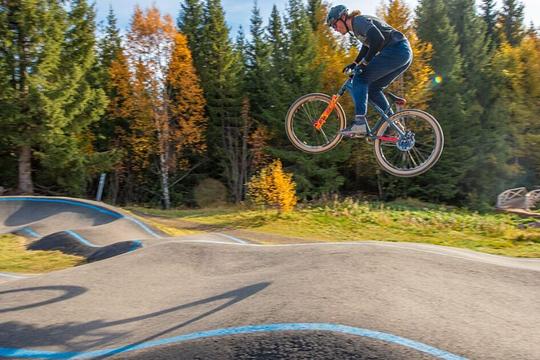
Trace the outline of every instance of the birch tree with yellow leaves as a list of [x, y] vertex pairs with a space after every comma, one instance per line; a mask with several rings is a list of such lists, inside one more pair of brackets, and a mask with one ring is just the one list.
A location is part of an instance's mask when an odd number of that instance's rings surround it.
[[194, 68], [186, 37], [175, 29], [172, 18], [167, 15], [162, 17], [158, 9], [154, 6], [143, 12], [138, 6], [132, 18], [130, 31], [127, 35], [126, 52], [134, 84], [134, 95], [137, 100], [133, 105], [136, 113], [133, 149], [136, 155], [148, 161], [157, 159], [161, 190], [162, 203], [165, 208], [170, 208], [170, 189], [176, 181], [171, 181], [171, 173], [179, 167], [190, 166], [184, 156], [188, 152], [203, 152], [205, 148], [204, 134], [206, 126], [204, 111], [205, 103], [199, 81]]

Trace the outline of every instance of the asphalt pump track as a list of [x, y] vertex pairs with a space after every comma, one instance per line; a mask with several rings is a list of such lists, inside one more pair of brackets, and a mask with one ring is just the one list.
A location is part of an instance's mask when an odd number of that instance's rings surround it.
[[0, 274], [0, 358], [80, 359], [85, 358], [149, 359], [540, 359], [540, 261], [536, 259], [516, 259], [430, 245], [378, 242], [297, 244], [264, 246], [226, 235], [205, 234], [171, 238], [121, 210], [99, 203], [75, 199], [42, 197], [0, 197], [0, 233], [17, 233], [31, 240], [30, 248], [57, 249], [86, 256], [89, 263], [73, 268], [32, 277], [15, 274]]

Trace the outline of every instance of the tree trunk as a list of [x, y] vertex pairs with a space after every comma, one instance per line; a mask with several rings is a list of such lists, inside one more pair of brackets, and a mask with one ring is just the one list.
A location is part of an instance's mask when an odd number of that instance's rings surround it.
[[380, 169], [377, 169], [376, 172], [377, 179], [377, 183], [379, 195], [379, 201], [383, 201], [384, 199], [384, 194], [382, 182]]
[[163, 205], [165, 209], [169, 210], [171, 205], [170, 201], [169, 182], [169, 173], [168, 162], [165, 154], [160, 154], [160, 175], [161, 177], [162, 189]]
[[22, 194], [33, 194], [34, 191], [33, 186], [32, 178], [31, 155], [31, 145], [22, 145], [19, 150], [19, 171], [18, 192]]

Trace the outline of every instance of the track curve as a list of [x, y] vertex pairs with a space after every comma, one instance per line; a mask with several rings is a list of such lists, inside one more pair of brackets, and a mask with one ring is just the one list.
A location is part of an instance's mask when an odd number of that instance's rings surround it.
[[[20, 278], [0, 284], [0, 358], [31, 358], [218, 359], [462, 359], [535, 359], [540, 353], [540, 343], [530, 340], [540, 337], [540, 276], [540, 261], [514, 259], [428, 245], [374, 242], [267, 246], [247, 244], [210, 234], [147, 241], [140, 250], [77, 267], [30, 278]], [[49, 235], [61, 232], [61, 216], [43, 208], [47, 216], [34, 214], [31, 222], [20, 222], [23, 212], [16, 208], [5, 213], [12, 222], [0, 222], [3, 232], [28, 226]], [[80, 221], [80, 228], [104, 235], [116, 222], [106, 215], [98, 221], [79, 210], [58, 208], [71, 221]], [[94, 239], [104, 244], [112, 239]]]
[[66, 253], [87, 257], [88, 261], [96, 261], [128, 252], [142, 247], [144, 243], [154, 241], [163, 237], [159, 231], [117, 209], [104, 204], [90, 201], [70, 198], [26, 196], [0, 197], [0, 233], [15, 233], [26, 237], [32, 240], [30, 250], [60, 250]]

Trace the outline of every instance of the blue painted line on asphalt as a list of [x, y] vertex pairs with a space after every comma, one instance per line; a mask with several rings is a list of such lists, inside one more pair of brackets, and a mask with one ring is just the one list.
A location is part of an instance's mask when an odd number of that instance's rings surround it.
[[12, 198], [8, 197], [3, 197], [5, 198], [0, 198], [0, 201], [22, 201], [37, 202], [58, 203], [71, 205], [88, 208], [108, 215], [116, 218], [120, 218], [124, 217], [122, 214], [115, 212], [89, 204], [69, 200], [59, 199], [45, 199], [41, 198], [21, 197]]
[[0, 356], [7, 357], [30, 358], [59, 359], [86, 359], [105, 355], [109, 356], [130, 351], [141, 350], [164, 345], [175, 344], [186, 341], [204, 338], [243, 334], [272, 332], [293, 331], [325, 331], [341, 333], [375, 339], [396, 344], [422, 352], [444, 360], [467, 360], [465, 358], [425, 344], [391, 334], [359, 328], [336, 324], [320, 323], [286, 323], [282, 324], [254, 325], [221, 329], [199, 332], [163, 339], [146, 342], [122, 347], [86, 352], [57, 352], [33, 350], [29, 349], [5, 348], [0, 348]]
[[142, 228], [148, 233], [157, 238], [161, 238], [161, 236], [156, 233], [150, 229], [150, 228], [140, 221], [136, 219], [131, 217], [125, 216], [126, 219], [138, 225]]
[[138, 225], [145, 231], [151, 235], [157, 238], [161, 238], [161, 236], [156, 233], [152, 230], [146, 225], [140, 221], [134, 218], [112, 211], [93, 205], [75, 201], [60, 199], [46, 199], [42, 198], [22, 197], [0, 197], [0, 201], [22, 201], [39, 202], [58, 203], [72, 205], [91, 209], [100, 212], [118, 219], [124, 218]]
[[[79, 234], [74, 231], [70, 230], [66, 230], [65, 232], [69, 234], [75, 238], [80, 242], [90, 247], [98, 248], [105, 247], [103, 246], [94, 244], [89, 241]], [[143, 246], [142, 242], [138, 240], [133, 240], [129, 250], [127, 251], [130, 252], [136, 250], [143, 247]]]
[[28, 278], [24, 276], [20, 276], [4, 273], [0, 273], [0, 277], [1, 276], [17, 279], [21, 279]]
[[25, 227], [19, 230], [20, 231], [29, 235], [36, 238], [40, 238], [42, 236], [29, 227]]
[[134, 241], [133, 241], [130, 248], [128, 252], [131, 252], [143, 247], [142, 241], [136, 240]]
[[220, 233], [215, 233], [218, 235], [229, 239], [237, 243], [244, 244], [249, 244], [248, 242], [243, 240], [226, 234]]
[[72, 236], [77, 240], [83, 244], [87, 246], [97, 248], [103, 246], [96, 245], [92, 243], [79, 234], [71, 230], [65, 230], [65, 234], [66, 233]]

